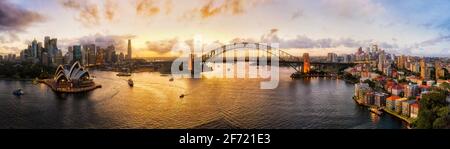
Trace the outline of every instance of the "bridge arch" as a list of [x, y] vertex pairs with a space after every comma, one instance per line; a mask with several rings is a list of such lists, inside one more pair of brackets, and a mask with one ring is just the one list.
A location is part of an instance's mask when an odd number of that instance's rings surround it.
[[298, 72], [300, 72], [300, 71], [297, 65], [301, 63], [300, 57], [294, 56], [284, 51], [277, 48], [278, 53], [272, 51], [273, 47], [267, 44], [257, 43], [242, 42], [240, 43], [234, 43], [220, 46], [220, 47], [211, 50], [201, 56], [202, 60], [203, 63], [214, 58], [217, 58], [218, 56], [227, 52], [239, 49], [253, 49], [266, 51], [268, 55], [277, 56], [280, 62], [281, 63], [285, 63], [289, 65], [291, 67]]

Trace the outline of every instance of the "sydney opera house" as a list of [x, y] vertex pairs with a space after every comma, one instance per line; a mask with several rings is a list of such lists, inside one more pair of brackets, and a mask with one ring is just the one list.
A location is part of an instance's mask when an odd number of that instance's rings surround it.
[[43, 82], [45, 83], [51, 87], [54, 91], [59, 92], [71, 93], [82, 92], [92, 90], [101, 87], [100, 85], [96, 85], [91, 77], [89, 72], [83, 67], [81, 66], [79, 62], [75, 62], [69, 69], [64, 68], [64, 67], [65, 66], [61, 65], [57, 68], [53, 79], [50, 79]]

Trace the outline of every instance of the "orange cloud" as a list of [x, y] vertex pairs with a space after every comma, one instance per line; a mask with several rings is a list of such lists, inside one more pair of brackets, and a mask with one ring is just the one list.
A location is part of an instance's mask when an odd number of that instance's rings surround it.
[[113, 0], [106, 0], [104, 4], [104, 12], [106, 19], [110, 21], [114, 20], [117, 8], [117, 3]]
[[158, 5], [159, 1], [157, 0], [138, 0], [136, 6], [136, 13], [140, 15], [151, 16], [157, 15], [161, 11], [159, 6]]
[[[225, 14], [238, 15], [245, 13], [249, 8], [257, 6], [271, 1], [269, 0], [205, 0], [205, 3], [198, 7], [186, 12], [182, 15], [185, 16], [193, 16], [198, 15], [201, 19], [205, 19], [216, 16], [221, 14]], [[194, 14], [187, 14], [185, 13], [196, 13]]]
[[86, 26], [98, 25], [100, 22], [99, 9], [97, 5], [89, 3], [88, 2], [87, 0], [60, 0], [60, 3], [66, 8], [72, 9], [78, 11], [79, 11], [79, 15], [74, 18], [79, 21]]

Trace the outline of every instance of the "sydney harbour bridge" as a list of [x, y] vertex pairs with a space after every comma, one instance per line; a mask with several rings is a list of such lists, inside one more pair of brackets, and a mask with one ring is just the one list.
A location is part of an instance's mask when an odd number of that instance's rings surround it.
[[[285, 51], [268, 44], [262, 43], [257, 43], [241, 42], [239, 43], [233, 43], [221, 46], [207, 51], [207, 52], [196, 53], [192, 51], [187, 62], [190, 67], [195, 65], [196, 62], [201, 63], [201, 67], [210, 62], [215, 63], [220, 62], [225, 63], [241, 61], [252, 62], [256, 63], [258, 66], [262, 61], [268, 62], [265, 64], [270, 64], [272, 60], [277, 60], [280, 66], [285, 66], [289, 67], [295, 71], [294, 75], [295, 74], [301, 74], [307, 77], [310, 76], [312, 77], [317, 76], [330, 76], [325, 74], [319, 75], [313, 73], [320, 71], [327, 70], [331, 68], [335, 70], [341, 70], [357, 64], [364, 63], [366, 64], [370, 62], [350, 62], [346, 63], [338, 62], [314, 61], [311, 60], [308, 53], [303, 53], [302, 56], [296, 56]], [[164, 63], [164, 65], [170, 64], [174, 61], [160, 61], [155, 63]], [[248, 52], [244, 55], [244, 59], [242, 55], [238, 56], [236, 53], [244, 51]], [[189, 67], [189, 71], [193, 74], [194, 69]], [[249, 52], [247, 51], [253, 51], [253, 55]], [[333, 72], [331, 73], [335, 74], [338, 72]]]
[[[235, 52], [232, 60], [238, 61], [238, 57], [236, 53], [237, 50], [246, 50], [250, 49], [256, 52], [255, 59], [252, 60], [259, 65], [260, 59], [262, 58], [269, 63], [276, 58], [280, 65], [289, 67], [293, 69], [296, 73], [301, 74], [310, 74], [312, 69], [310, 68], [314, 68], [317, 70], [322, 70], [328, 67], [337, 68], [346, 68], [354, 65], [360, 63], [368, 63], [366, 62], [358, 62], [344, 63], [316, 61], [311, 61], [308, 53], [303, 53], [303, 56], [299, 57], [282, 50], [278, 48], [274, 48], [272, 45], [260, 43], [254, 43], [242, 42], [240, 43], [234, 43], [220, 46], [220, 47], [210, 50], [207, 52], [201, 52], [203, 53], [200, 58], [202, 63], [211, 62], [218, 62], [217, 59], [222, 59], [222, 62], [229, 62], [230, 58], [226, 58], [231, 54], [225, 54], [228, 52]], [[243, 60], [241, 56], [241, 60], [251, 61], [248, 51]], [[195, 55], [191, 53], [190, 63], [194, 63]]]

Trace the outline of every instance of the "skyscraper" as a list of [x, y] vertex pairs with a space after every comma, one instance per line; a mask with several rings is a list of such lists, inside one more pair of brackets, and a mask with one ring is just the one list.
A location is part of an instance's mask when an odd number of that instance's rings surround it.
[[82, 50], [80, 45], [76, 45], [74, 46], [73, 47], [73, 62], [80, 61], [82, 60]]
[[382, 50], [379, 55], [378, 62], [378, 69], [379, 71], [383, 71], [384, 68], [385, 58], [386, 60], [385, 56], [386, 56], [383, 50]]
[[436, 60], [435, 63], [435, 74], [436, 80], [437, 80], [444, 76], [445, 75], [443, 69], [442, 71], [441, 62], [438, 60]]
[[421, 72], [420, 74], [421, 78], [425, 80], [429, 79], [428, 75], [426, 74], [428, 74], [427, 67], [425, 60], [425, 58], [422, 58], [420, 61], [420, 70], [421, 68], [420, 72]]
[[127, 56], [127, 60], [131, 60], [132, 58], [132, 50], [131, 41], [129, 38], [128, 43], [128, 49], [127, 53], [128, 51]]
[[397, 67], [400, 69], [404, 69], [405, 67], [405, 60], [406, 60], [404, 55], [402, 55], [398, 57], [397, 63]]
[[48, 50], [49, 49], [50, 41], [50, 37], [49, 36], [45, 36], [44, 43], [44, 48]]
[[334, 63], [338, 62], [337, 61], [337, 54], [335, 53], [328, 53], [327, 60], [327, 62]]
[[303, 73], [309, 73], [310, 71], [310, 62], [309, 53], [304, 53], [303, 56], [304, 63], [303, 64], [303, 68], [302, 66], [303, 70]]
[[105, 64], [104, 63], [104, 55], [105, 53], [103, 48], [97, 47], [96, 48], [96, 64], [99, 65]]
[[95, 65], [96, 61], [96, 45], [94, 44], [89, 44], [88, 46], [87, 44], [88, 54], [88, 64], [91, 65]]

